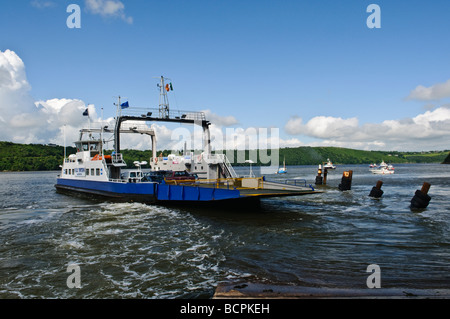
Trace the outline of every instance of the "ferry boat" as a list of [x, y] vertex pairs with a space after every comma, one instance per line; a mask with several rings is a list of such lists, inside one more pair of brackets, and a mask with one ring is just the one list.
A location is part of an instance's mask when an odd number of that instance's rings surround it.
[[[203, 112], [171, 111], [169, 107], [165, 82], [166, 78], [160, 77], [160, 104], [158, 109], [134, 109], [127, 104], [124, 110], [119, 96], [114, 130], [107, 127], [81, 129], [79, 140], [75, 142], [77, 152], [65, 158], [55, 186], [59, 192], [80, 193], [122, 200], [152, 203], [213, 203], [253, 201], [268, 197], [296, 196], [319, 193], [310, 185], [306, 185], [306, 181], [301, 186], [297, 181], [287, 180], [283, 182], [266, 181], [265, 177], [238, 177], [225, 154], [211, 154], [209, 123]], [[203, 128], [203, 153], [197, 154], [184, 152], [183, 155], [157, 155], [156, 132], [144, 122], [163, 122], [198, 125]], [[151, 138], [152, 156], [149, 160], [150, 169], [144, 169], [148, 162], [134, 161], [135, 169], [128, 169], [120, 147], [121, 135], [126, 133], [147, 135]], [[110, 155], [105, 155], [104, 134], [113, 134], [114, 150]], [[172, 173], [172, 178], [167, 178], [167, 172]], [[145, 125], [135, 125], [143, 121]]]

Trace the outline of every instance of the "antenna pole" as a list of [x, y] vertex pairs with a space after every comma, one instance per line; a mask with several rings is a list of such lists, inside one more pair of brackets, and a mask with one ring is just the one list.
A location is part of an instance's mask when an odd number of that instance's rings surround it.
[[64, 124], [64, 161], [66, 158], [66, 124]]
[[119, 94], [118, 98], [118, 102], [117, 106], [118, 114], [119, 118], [121, 115], [121, 98]]
[[90, 104], [87, 105], [88, 111], [88, 128], [90, 132], [91, 126], [91, 122], [90, 117], [89, 106]]
[[159, 109], [160, 117], [163, 118], [169, 118], [169, 103], [167, 93], [165, 90], [164, 79], [163, 75], [162, 77], [161, 75], [159, 87], [160, 89], [160, 96]]
[[103, 122], [103, 106], [101, 109], [101, 121], [100, 119], [101, 129], [100, 138], [101, 142], [100, 143], [102, 158], [103, 158], [104, 154], [103, 141], [103, 129], [104, 131]]
[[121, 97], [119, 94], [118, 98], [118, 102], [116, 105], [114, 102], [114, 106], [115, 104], [117, 108], [115, 129], [114, 136], [115, 134], [114, 143], [114, 147], [115, 153], [119, 153], [119, 146], [118, 148], [120, 141], [119, 143], [120, 135], [119, 130], [121, 118]]

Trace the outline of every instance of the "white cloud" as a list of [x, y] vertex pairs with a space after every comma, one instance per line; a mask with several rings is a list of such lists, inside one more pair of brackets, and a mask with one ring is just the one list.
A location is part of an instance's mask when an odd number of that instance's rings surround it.
[[216, 114], [209, 110], [204, 110], [200, 112], [204, 112], [206, 119], [212, 123], [212, 125], [218, 126], [221, 127], [226, 126], [230, 126], [238, 124], [239, 122], [235, 117], [231, 116], [221, 116]]
[[20, 58], [15, 52], [8, 50], [4, 52], [0, 52], [0, 90], [8, 90], [15, 91], [24, 90], [26, 91], [30, 89], [26, 76], [25, 67], [23, 62]]
[[414, 90], [411, 91], [407, 99], [424, 101], [439, 100], [445, 98], [450, 97], [450, 79], [444, 83], [440, 83], [427, 87], [421, 85], [417, 86]]
[[279, 141], [279, 148], [292, 148], [296, 147], [305, 146], [306, 144], [298, 139], [297, 138], [293, 138], [285, 139], [280, 138]]
[[295, 116], [289, 120], [285, 126], [285, 129], [288, 134], [295, 135], [302, 134], [319, 138], [328, 138], [332, 136], [341, 136], [346, 135], [354, 130], [358, 125], [358, 119], [356, 118], [345, 119], [332, 117], [318, 116], [313, 118], [304, 125], [302, 118]]
[[450, 108], [446, 104], [433, 110], [420, 114], [413, 118], [398, 120], [386, 120], [381, 123], [367, 123], [359, 126], [357, 118], [344, 119], [340, 118], [319, 116], [310, 119], [305, 125], [300, 117], [294, 116], [286, 124], [285, 129], [288, 134], [295, 135], [303, 135], [319, 139], [321, 140], [312, 144], [319, 145], [334, 146], [363, 149], [372, 149], [407, 150], [411, 151], [418, 150], [436, 150], [449, 148], [450, 124]]
[[117, 0], [84, 0], [88, 11], [94, 14], [98, 14], [104, 17], [117, 17], [121, 19], [130, 24], [134, 23], [133, 22], [133, 17], [125, 15], [125, 5], [121, 1]]
[[[46, 141], [56, 144], [63, 145], [64, 143], [64, 133], [65, 135], [67, 145], [70, 145], [79, 138], [79, 130], [84, 127], [88, 126], [88, 121], [97, 122], [99, 121], [94, 105], [86, 105], [83, 101], [74, 99], [51, 99], [51, 100], [35, 102], [39, 117], [42, 121], [42, 123], [33, 127], [39, 127], [42, 138]], [[89, 118], [82, 114], [88, 107]]]
[[[0, 136], [0, 140], [4, 140], [19, 143], [52, 143], [63, 144], [63, 128], [65, 124], [70, 143], [77, 138], [78, 132], [82, 125], [86, 123], [86, 119], [82, 114], [86, 107], [84, 102], [79, 100], [63, 99], [54, 99], [46, 101], [35, 101], [30, 94], [31, 87], [27, 80], [25, 67], [24, 63], [16, 53], [10, 50], [4, 52], [0, 51], [0, 121], [1, 125]], [[94, 106], [89, 106], [92, 118], [96, 119], [97, 117]]]
[[29, 93], [30, 87], [26, 77], [25, 66], [23, 62], [15, 52], [7, 50], [4, 52], [0, 51], [0, 120], [2, 129], [0, 131], [0, 139], [5, 140], [9, 140], [20, 139], [27, 142], [36, 136], [36, 132], [26, 130], [24, 123], [30, 123], [36, 120], [36, 116], [33, 118], [32, 114], [36, 113], [36, 108]]

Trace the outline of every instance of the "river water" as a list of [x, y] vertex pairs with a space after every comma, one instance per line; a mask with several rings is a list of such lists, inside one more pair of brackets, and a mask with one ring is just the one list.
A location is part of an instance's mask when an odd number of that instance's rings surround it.
[[[367, 266], [375, 263], [381, 268], [381, 288], [450, 289], [450, 165], [430, 164], [397, 165], [395, 175], [383, 176], [371, 174], [367, 165], [340, 166], [328, 175], [328, 184], [319, 188], [325, 193], [296, 197], [263, 200], [261, 207], [245, 211], [216, 209], [172, 208], [134, 203], [119, 203], [68, 196], [56, 192], [54, 186], [57, 172], [0, 173], [0, 298], [152, 298], [157, 299], [188, 298], [211, 298], [218, 283], [244, 280], [265, 283], [334, 288], [366, 288]], [[305, 178], [308, 184], [314, 184], [317, 166], [290, 166], [286, 176], [266, 175], [266, 179]], [[409, 206], [415, 191], [424, 183], [429, 181], [431, 201], [426, 210], [411, 210]], [[78, 265], [81, 288], [68, 288], [68, 265]], [[352, 169], [353, 173], [352, 190], [343, 192], [337, 190], [343, 171]], [[379, 200], [367, 196], [378, 180], [382, 180], [384, 193]], [[237, 168], [238, 174], [248, 174], [248, 168]]]

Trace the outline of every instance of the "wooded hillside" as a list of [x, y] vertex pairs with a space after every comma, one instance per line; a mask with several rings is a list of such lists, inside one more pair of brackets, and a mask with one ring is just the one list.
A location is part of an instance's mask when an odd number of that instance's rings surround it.
[[[325, 161], [329, 158], [334, 164], [360, 164], [379, 163], [383, 160], [388, 163], [441, 163], [445, 161], [450, 162], [450, 158], [449, 151], [423, 152], [401, 152], [367, 151], [333, 147], [300, 147], [296, 148], [287, 148], [279, 150], [279, 159], [281, 164], [285, 158], [287, 165], [317, 165]], [[63, 161], [64, 155], [64, 147], [53, 145], [27, 144], [17, 144], [9, 142], [0, 142], [0, 171], [35, 171], [58, 170]], [[127, 163], [129, 168], [133, 168], [133, 161], [149, 161], [151, 154], [151, 150], [144, 151], [132, 150], [121, 150]], [[236, 162], [243, 159], [249, 159], [249, 151], [245, 151], [245, 155], [235, 152], [226, 152], [227, 156], [234, 153], [234, 158], [228, 158], [233, 165], [248, 165]], [[66, 147], [67, 156], [76, 152], [75, 147]], [[165, 149], [162, 156], [166, 156], [171, 152]], [[258, 163], [255, 165], [262, 165], [258, 156]], [[106, 154], [112, 154], [109, 150]], [[162, 152], [158, 151], [158, 155]]]

